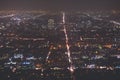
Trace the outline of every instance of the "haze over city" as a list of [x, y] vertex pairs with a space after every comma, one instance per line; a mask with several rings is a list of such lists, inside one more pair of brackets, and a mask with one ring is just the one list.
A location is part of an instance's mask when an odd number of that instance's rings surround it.
[[0, 80], [120, 80], [120, 9], [119, 0], [0, 0]]
[[77, 10], [92, 9], [99, 9], [97, 8], [104, 9], [118, 9], [116, 10], [120, 9], [120, 4], [119, 6], [120, 1], [118, 0], [0, 0], [0, 9], [2, 10], [6, 9], [9, 10], [13, 9], [17, 10], [15, 9], [20, 10], [18, 9], [27, 10], [37, 10], [42, 9], [46, 10], [44, 9], [49, 10]]

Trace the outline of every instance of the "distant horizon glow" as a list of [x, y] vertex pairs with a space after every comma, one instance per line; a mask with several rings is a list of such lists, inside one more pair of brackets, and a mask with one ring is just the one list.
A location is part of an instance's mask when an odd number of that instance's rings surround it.
[[15, 10], [13, 9], [17, 10], [21, 9], [26, 10], [36, 10], [41, 9], [45, 10], [43, 9], [52, 10], [79, 10], [83, 9], [81, 10], [88, 9], [100, 9], [98, 8], [103, 9], [119, 9], [120, 11], [120, 4], [119, 6], [120, 0], [29, 0], [31, 1], [27, 0], [0, 0], [0, 10], [4, 10], [6, 9], [11, 10], [9, 9], [13, 10], [11, 9]]

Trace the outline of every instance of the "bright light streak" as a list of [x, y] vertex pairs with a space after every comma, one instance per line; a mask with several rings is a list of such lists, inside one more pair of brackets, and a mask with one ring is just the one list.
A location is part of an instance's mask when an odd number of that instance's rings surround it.
[[120, 25], [120, 23], [112, 20], [109, 22], [116, 24], [116, 25]]
[[0, 18], [12, 17], [16, 14], [9, 14], [11, 15], [0, 16]]
[[46, 62], [47, 62], [51, 54], [52, 46], [50, 46], [50, 49], [46, 58]]
[[68, 69], [72, 72], [74, 72], [74, 71], [73, 67], [71, 67]]
[[46, 60], [47, 62], [51, 53], [51, 51], [49, 51], [47, 57], [46, 56]]
[[65, 24], [65, 13], [63, 11], [63, 24]]
[[[65, 35], [66, 43], [67, 52], [68, 58], [70, 65], [69, 69], [72, 74], [74, 72], [73, 64], [71, 58], [71, 54], [70, 49], [68, 36], [65, 24], [65, 13], [63, 11], [63, 18], [62, 16], [63, 21], [62, 19], [63, 23], [62, 21], [63, 25], [64, 30], [63, 28], [63, 30]], [[73, 76], [74, 75], [72, 75], [72, 76]]]

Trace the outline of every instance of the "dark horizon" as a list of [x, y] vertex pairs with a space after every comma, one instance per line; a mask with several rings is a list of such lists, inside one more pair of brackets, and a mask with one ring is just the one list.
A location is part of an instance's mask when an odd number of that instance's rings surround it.
[[97, 9], [114, 10], [112, 9], [116, 10], [120, 10], [120, 4], [119, 6], [120, 0], [25, 0], [27, 1], [23, 0], [0, 0], [0, 10], [13, 10], [11, 9], [20, 10], [37, 10], [41, 9], [46, 10], [85, 10], [94, 9], [92, 10], [96, 9], [97, 11]]

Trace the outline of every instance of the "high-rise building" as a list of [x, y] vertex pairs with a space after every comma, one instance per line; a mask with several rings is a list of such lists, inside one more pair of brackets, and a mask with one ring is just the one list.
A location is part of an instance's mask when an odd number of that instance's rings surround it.
[[54, 19], [49, 19], [48, 22], [48, 28], [51, 29], [55, 27]]

